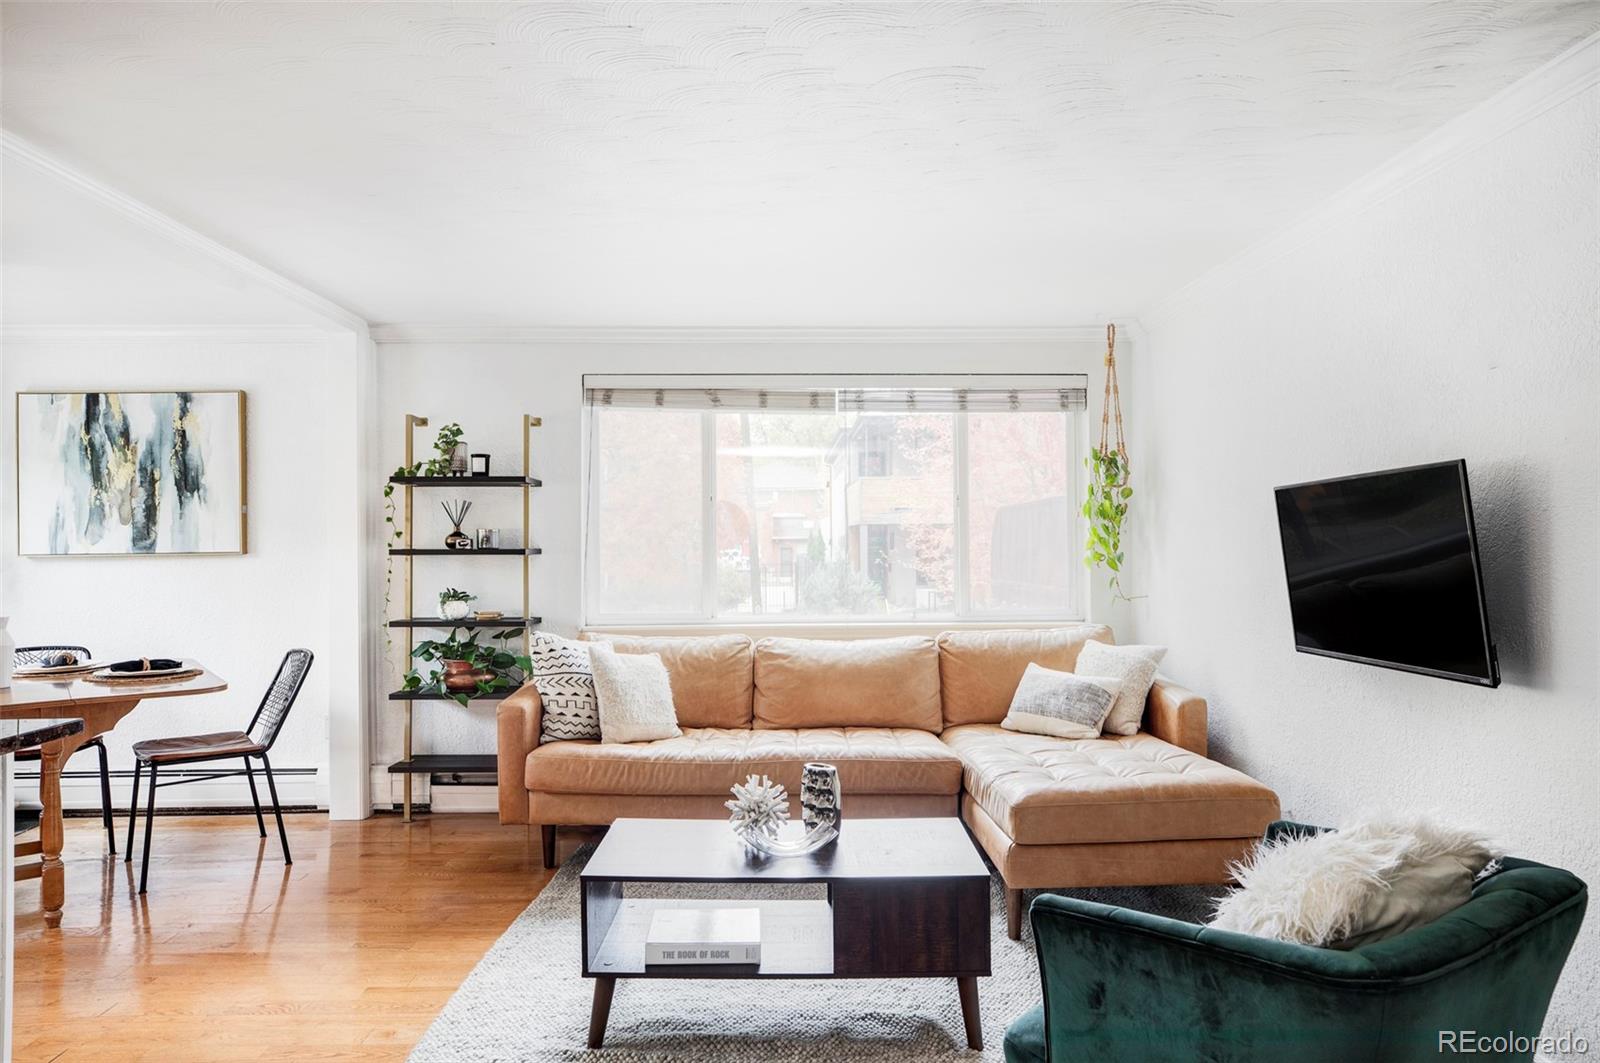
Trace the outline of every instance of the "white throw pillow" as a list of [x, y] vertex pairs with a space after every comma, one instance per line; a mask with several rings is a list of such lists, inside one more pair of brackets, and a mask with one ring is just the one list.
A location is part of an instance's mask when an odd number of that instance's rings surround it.
[[1164, 646], [1125, 645], [1119, 646], [1091, 640], [1084, 643], [1077, 659], [1075, 671], [1082, 675], [1115, 677], [1121, 682], [1116, 700], [1101, 727], [1106, 734], [1131, 735], [1138, 733], [1144, 713], [1146, 702], [1158, 668], [1167, 651]]
[[619, 654], [608, 644], [594, 643], [590, 647], [599, 714], [601, 741], [607, 744], [647, 741], [680, 736], [668, 673], [659, 654]]
[[1444, 826], [1427, 817], [1366, 820], [1342, 829], [1260, 845], [1246, 861], [1231, 868], [1241, 886], [1219, 900], [1211, 927], [1307, 945], [1347, 949], [1392, 937], [1438, 918], [1470, 900], [1473, 880], [1498, 853], [1487, 838], [1475, 832]]
[[540, 695], [542, 703], [540, 743], [601, 738], [601, 732], [588, 644], [542, 632], [534, 634], [530, 640], [531, 669], [528, 677]]
[[1120, 681], [1114, 678], [1090, 676], [1055, 670], [1029, 662], [1001, 726], [1011, 731], [1067, 738], [1097, 738], [1101, 733], [1101, 726], [1116, 699]]

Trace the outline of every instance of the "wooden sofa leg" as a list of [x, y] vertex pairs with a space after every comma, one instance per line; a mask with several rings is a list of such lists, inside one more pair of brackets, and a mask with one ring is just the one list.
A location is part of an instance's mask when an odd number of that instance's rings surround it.
[[1014, 942], [1020, 940], [1021, 926], [1024, 910], [1023, 890], [1006, 887], [1005, 892], [1005, 902], [1007, 922], [1007, 937]]
[[556, 855], [556, 827], [552, 825], [541, 825], [542, 856], [543, 868], [548, 869], [554, 869], [558, 867]]

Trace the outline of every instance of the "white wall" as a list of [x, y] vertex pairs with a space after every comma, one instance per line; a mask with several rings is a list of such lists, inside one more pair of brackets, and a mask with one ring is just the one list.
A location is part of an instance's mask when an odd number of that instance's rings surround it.
[[[600, 331], [589, 341], [471, 342], [421, 330], [404, 343], [405, 330], [379, 330], [379, 425], [383, 466], [390, 471], [404, 460], [404, 414], [427, 415], [431, 426], [417, 431], [417, 456], [430, 456], [434, 431], [451, 420], [462, 423], [470, 450], [492, 453], [492, 471], [514, 473], [521, 468], [520, 416], [526, 413], [544, 418], [535, 431], [533, 473], [544, 481], [533, 500], [533, 542], [545, 552], [533, 560], [532, 612], [544, 618], [543, 629], [571, 635], [581, 623], [582, 375], [612, 373], [979, 372], [1008, 373], [1088, 372], [1095, 432], [1104, 347], [1099, 329], [1087, 328], [1067, 339], [1021, 341], [929, 335], [914, 342], [785, 340], [781, 329], [740, 342], [712, 339], [700, 342], [602, 340]], [[480, 594], [480, 607], [520, 610], [520, 567], [516, 558], [419, 559], [416, 564], [418, 613], [447, 585]], [[489, 753], [495, 750], [493, 703], [478, 703], [464, 709], [452, 703], [420, 702], [415, 709], [417, 752]], [[520, 492], [481, 490], [461, 493], [475, 502], [465, 527], [520, 527]], [[377, 702], [373, 764], [383, 765], [399, 758], [403, 708]], [[449, 491], [416, 492], [417, 545], [441, 542], [450, 527], [438, 503]], [[403, 666], [403, 632], [386, 656], [381, 687], [396, 689]], [[403, 615], [401, 561], [396, 560], [392, 615]], [[382, 803], [385, 780], [377, 770], [375, 800]]]
[[[161, 655], [195, 657], [231, 683], [225, 694], [148, 702], [135, 710], [106, 738], [114, 770], [132, 774], [131, 743], [143, 739], [244, 727], [287, 648], [311, 648], [318, 658], [272, 755], [283, 801], [327, 805], [330, 690], [347, 681], [329, 651], [331, 619], [338, 615], [328, 587], [348, 582], [349, 550], [329, 546], [329, 513], [342, 501], [328, 496], [329, 460], [348, 464], [348, 447], [330, 449], [330, 420], [346, 415], [329, 407], [329, 339], [313, 329], [80, 331], [9, 334], [4, 343], [3, 405], [0, 409], [0, 464], [6, 484], [0, 494], [0, 606], [18, 643], [68, 642], [86, 644], [98, 658]], [[16, 552], [14, 394], [26, 390], [162, 389], [179, 387], [246, 391], [249, 548], [244, 556], [19, 558]], [[243, 778], [160, 790], [159, 805], [249, 804]], [[68, 807], [99, 807], [98, 783], [86, 777], [63, 785]], [[94, 755], [84, 753], [69, 763], [70, 772], [93, 772]], [[113, 796], [125, 804], [129, 779], [120, 778]], [[288, 769], [312, 769], [316, 775], [297, 776]], [[339, 618], [347, 628], [354, 610]]]
[[[1136, 373], [1146, 586], [1139, 635], [1172, 647], [1165, 669], [1211, 699], [1213, 753], [1275, 787], [1293, 818], [1329, 824], [1366, 807], [1435, 808], [1498, 833], [1513, 853], [1570, 869], [1590, 883], [1600, 883], [1600, 706], [1597, 702], [1597, 585], [1600, 365], [1600, 90], [1591, 87], [1497, 136], [1380, 200], [1326, 213], [1270, 247], [1219, 269], [1144, 317], [1147, 356]], [[1486, 689], [1294, 653], [1272, 495], [1274, 484], [1459, 457], [1468, 464], [1504, 686]], [[1557, 995], [1547, 1028], [1600, 1036], [1600, 921], [1591, 915]], [[1503, 118], [1503, 109], [1463, 120], [1450, 135], [1468, 137], [1474, 124]]]

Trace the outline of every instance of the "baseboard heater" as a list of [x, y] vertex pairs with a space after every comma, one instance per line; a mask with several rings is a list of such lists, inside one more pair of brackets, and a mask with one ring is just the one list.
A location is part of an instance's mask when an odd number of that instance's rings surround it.
[[[234, 815], [253, 812], [250, 806], [234, 805], [213, 805], [171, 806], [157, 806], [156, 816], [190, 815]], [[162, 777], [177, 776], [201, 779], [213, 777], [224, 778], [231, 777], [227, 769], [188, 768], [174, 767], [162, 772]], [[278, 780], [295, 777], [315, 779], [318, 769], [305, 767], [274, 768], [273, 773]], [[103, 814], [99, 807], [63, 808], [62, 818], [100, 818]], [[86, 780], [98, 783], [99, 773], [97, 769], [85, 770], [65, 770], [60, 773], [62, 781], [73, 780]], [[282, 802], [282, 812], [315, 812], [320, 810], [316, 804], [297, 804]], [[108, 776], [113, 780], [123, 780], [131, 786], [134, 772], [129, 770], [111, 770]], [[14, 778], [18, 781], [38, 782], [39, 771], [16, 771]], [[113, 807], [114, 815], [125, 816], [129, 810], [125, 807]]]

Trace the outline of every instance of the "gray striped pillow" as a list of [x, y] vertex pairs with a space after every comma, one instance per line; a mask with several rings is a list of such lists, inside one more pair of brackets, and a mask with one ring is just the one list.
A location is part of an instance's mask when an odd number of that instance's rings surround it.
[[1065, 738], [1093, 738], [1101, 735], [1101, 726], [1110, 712], [1120, 687], [1120, 680], [1115, 678], [1087, 676], [1045, 668], [1029, 662], [1002, 725], [1007, 730]]

